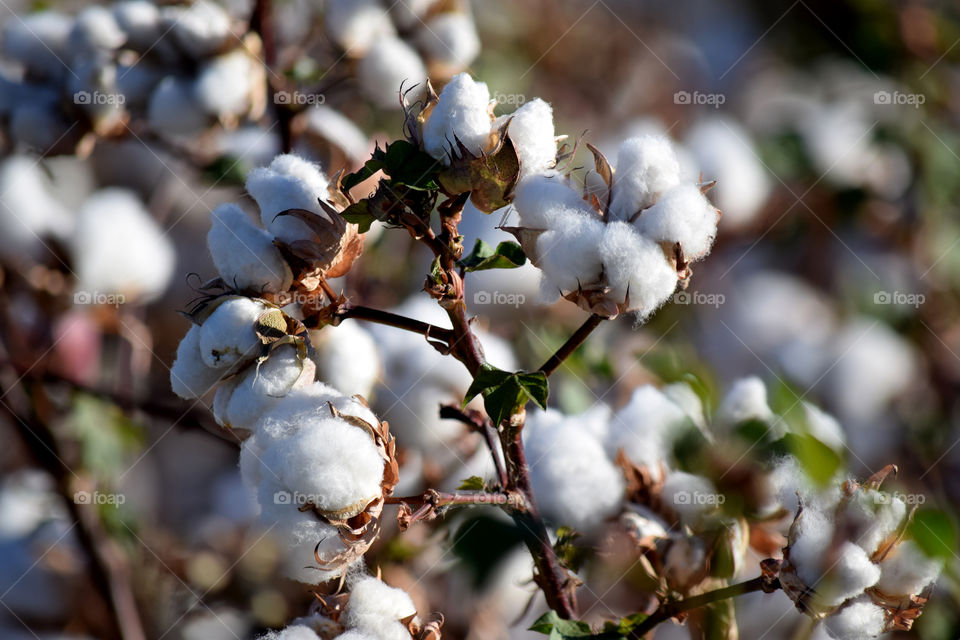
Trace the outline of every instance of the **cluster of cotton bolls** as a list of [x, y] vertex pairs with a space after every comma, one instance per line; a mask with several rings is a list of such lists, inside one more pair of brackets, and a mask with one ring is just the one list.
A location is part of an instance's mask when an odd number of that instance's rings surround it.
[[422, 91], [428, 78], [447, 78], [467, 67], [479, 53], [480, 43], [467, 2], [440, 2], [436, 0], [406, 0], [399, 2], [385, 3], [378, 0], [332, 0], [326, 3], [324, 18], [327, 33], [347, 56], [356, 60], [356, 77], [362, 91], [381, 108], [401, 107], [399, 92], [401, 85], [407, 90], [418, 84]]
[[802, 611], [815, 618], [825, 618], [826, 631], [837, 640], [865, 640], [892, 629], [908, 629], [924, 605], [930, 589], [941, 571], [942, 562], [927, 555], [906, 533], [906, 525], [910, 516], [908, 506], [900, 496], [878, 489], [883, 477], [869, 480], [862, 485], [850, 480], [816, 496], [801, 493], [801, 507], [792, 525], [780, 575], [784, 590]]
[[158, 134], [184, 135], [199, 132], [217, 121], [229, 126], [246, 117], [256, 118], [265, 109], [266, 89], [259, 40], [254, 34], [241, 37], [234, 34], [232, 19], [220, 5], [204, 0], [185, 5], [158, 6], [147, 0], [125, 0], [108, 7], [91, 5], [72, 16], [51, 9], [8, 20], [3, 26], [2, 53], [12, 63], [9, 74], [0, 78], [3, 88], [0, 109], [13, 142], [46, 150], [72, 152], [83, 133], [91, 130], [99, 135], [121, 135], [133, 115], [146, 118]]
[[0, 257], [12, 263], [50, 259], [54, 251], [50, 242], [55, 241], [69, 250], [71, 268], [76, 277], [75, 294], [77, 303], [104, 303], [109, 295], [111, 304], [148, 302], [163, 293], [172, 275], [176, 255], [172, 243], [135, 193], [119, 188], [104, 188], [86, 194], [74, 212], [54, 192], [52, 184], [35, 157], [15, 154], [0, 163], [0, 219], [4, 232], [0, 238]]

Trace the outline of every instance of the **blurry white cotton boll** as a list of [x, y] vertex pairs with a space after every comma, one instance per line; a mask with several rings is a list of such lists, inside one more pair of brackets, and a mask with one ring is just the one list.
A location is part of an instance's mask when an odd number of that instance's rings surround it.
[[136, 195], [123, 189], [109, 188], [94, 193], [81, 206], [77, 215], [77, 225], [72, 241], [72, 252], [79, 290], [104, 294], [122, 294], [125, 298], [124, 302], [147, 302], [159, 296], [165, 289], [172, 274], [176, 258], [173, 246], [168, 236], [154, 220]]
[[77, 14], [68, 42], [70, 55], [74, 63], [104, 58], [124, 44], [127, 38], [125, 33], [121, 29], [110, 9], [94, 5], [86, 8]]
[[43, 472], [35, 470], [25, 470], [7, 474], [0, 488], [0, 540], [14, 539], [28, 535], [34, 531], [45, 521], [56, 519], [65, 519], [67, 515], [58, 497], [50, 476]]
[[441, 76], [450, 76], [468, 67], [480, 52], [481, 44], [472, 18], [468, 13], [458, 12], [443, 12], [429, 19], [418, 32], [417, 42], [427, 56], [433, 74]]
[[379, 0], [328, 0], [324, 15], [325, 28], [330, 37], [349, 55], [355, 57], [362, 57], [373, 44], [380, 38], [394, 34], [393, 25], [385, 8]]
[[431, 156], [448, 164], [453, 160], [459, 157], [458, 140], [474, 155], [479, 156], [485, 149], [489, 141], [492, 119], [490, 111], [490, 95], [486, 83], [474, 81], [468, 74], [462, 73], [453, 77], [443, 89], [435, 106], [423, 127], [424, 148]]
[[607, 435], [606, 448], [609, 458], [615, 458], [620, 449], [634, 465], [646, 468], [656, 478], [660, 478], [660, 466], [670, 469], [673, 444], [683, 433], [682, 426], [690, 420], [681, 407], [653, 385], [645, 385], [636, 389], [626, 405], [614, 413], [610, 420], [610, 427]]
[[4, 232], [0, 235], [0, 253], [5, 257], [28, 257], [39, 258], [47, 251], [41, 239], [49, 236], [63, 238], [70, 234], [74, 225], [73, 217], [63, 204], [51, 195], [49, 180], [35, 158], [15, 155], [8, 158], [0, 165], [0, 224]]
[[326, 105], [313, 105], [304, 112], [306, 132], [311, 135], [318, 136], [342, 150], [352, 162], [361, 163], [368, 157], [371, 145], [370, 138], [351, 120], [338, 111]]
[[113, 4], [112, 9], [115, 19], [121, 30], [126, 34], [128, 46], [138, 50], [145, 50], [154, 44], [160, 35], [160, 11], [156, 4], [147, 0], [123, 0]]
[[607, 456], [600, 440], [581, 425], [581, 421], [593, 421], [598, 418], [588, 413], [599, 412], [599, 420], [605, 420], [610, 413], [607, 407], [599, 405], [583, 416], [566, 416], [554, 410], [529, 412], [523, 432], [533, 488], [538, 504], [547, 519], [557, 525], [567, 525], [584, 532], [592, 530], [618, 511], [624, 496], [625, 485], [621, 472]]
[[198, 0], [188, 5], [167, 6], [161, 9], [162, 27], [165, 33], [169, 32], [181, 49], [194, 58], [202, 58], [215, 52], [223, 46], [230, 34], [230, 18], [224, 9], [218, 5], [207, 0]]
[[[307, 625], [289, 625], [281, 630], [269, 632], [259, 637], [258, 640], [319, 640], [319, 636]], [[343, 637], [341, 634], [338, 638]]]
[[195, 95], [193, 80], [172, 76], [167, 76], [155, 88], [150, 98], [147, 115], [150, 127], [158, 133], [172, 135], [187, 135], [196, 133], [206, 128], [211, 120], [204, 110]]
[[711, 511], [715, 511], [720, 500], [716, 488], [710, 480], [704, 477], [680, 471], [674, 471], [669, 473], [664, 481], [661, 498], [667, 506], [677, 513], [683, 525], [695, 528], [698, 523]]
[[402, 40], [393, 36], [379, 37], [371, 44], [364, 58], [357, 65], [357, 78], [363, 93], [379, 107], [399, 109], [401, 105], [400, 96], [401, 88], [404, 93], [417, 86], [406, 98], [405, 102], [412, 102], [426, 87], [427, 72], [418, 53]]
[[212, 214], [212, 225], [207, 237], [208, 248], [220, 277], [228, 286], [243, 290], [278, 292], [288, 290], [292, 281], [291, 269], [274, 244], [272, 236], [254, 224], [246, 214], [235, 204], [229, 203], [217, 207]]
[[808, 433], [837, 452], [843, 452], [846, 447], [846, 439], [843, 428], [835, 418], [814, 405], [804, 401], [803, 405]]
[[318, 165], [293, 154], [276, 156], [269, 166], [255, 169], [247, 175], [246, 189], [259, 205], [262, 224], [275, 237], [289, 244], [312, 237], [313, 233], [306, 224], [289, 216], [276, 215], [291, 209], [302, 209], [313, 213], [326, 220], [328, 216], [319, 205], [318, 199], [326, 200], [328, 196], [328, 181]]
[[762, 380], [755, 376], [738, 379], [728, 391], [718, 407], [712, 423], [713, 427], [720, 433], [728, 432], [744, 422], [751, 421], [759, 421], [771, 423], [775, 420], [775, 416], [768, 403], [766, 386]]
[[760, 160], [748, 132], [735, 122], [719, 118], [700, 120], [687, 134], [685, 142], [694, 155], [704, 181], [717, 180], [717, 185], [707, 194], [712, 197], [723, 214], [721, 222], [725, 228], [737, 228], [750, 223], [767, 200], [771, 190], [771, 183], [766, 170]]
[[516, 148], [521, 164], [521, 178], [540, 173], [552, 168], [556, 163], [557, 150], [552, 107], [540, 98], [536, 98], [524, 104], [514, 112], [500, 116], [493, 122], [493, 128], [498, 129], [509, 121], [509, 135]]
[[347, 319], [335, 327], [328, 327], [323, 330], [311, 332], [310, 339], [316, 352], [316, 357], [318, 377], [345, 395], [359, 395], [370, 397], [381, 370], [381, 363], [377, 346], [371, 334], [357, 320]]
[[74, 22], [73, 18], [62, 13], [53, 11], [43, 11], [5, 20], [0, 39], [0, 50], [3, 54], [24, 65], [28, 77], [40, 79], [55, 80], [65, 76], [68, 72], [67, 60], [67, 44]]
[[436, 2], [436, 0], [397, 0], [390, 3], [390, 12], [394, 23], [402, 29], [409, 29], [417, 26]]
[[211, 115], [222, 118], [240, 116], [250, 109], [252, 94], [257, 84], [263, 80], [263, 68], [242, 48], [238, 48], [203, 63], [198, 71], [194, 86], [195, 97], [202, 108]]

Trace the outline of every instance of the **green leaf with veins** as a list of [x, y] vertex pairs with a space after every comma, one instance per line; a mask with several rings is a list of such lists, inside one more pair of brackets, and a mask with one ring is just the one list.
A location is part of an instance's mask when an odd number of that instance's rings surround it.
[[467, 391], [463, 403], [464, 408], [474, 397], [482, 393], [484, 397], [484, 407], [492, 422], [496, 425], [515, 413], [532, 400], [545, 410], [549, 392], [548, 382], [543, 372], [521, 372], [513, 373], [501, 370], [488, 364], [484, 364]]
[[518, 243], [507, 241], [499, 243], [495, 249], [478, 238], [471, 253], [460, 261], [462, 266], [469, 272], [493, 269], [505, 269], [516, 268], [526, 263], [526, 256]]

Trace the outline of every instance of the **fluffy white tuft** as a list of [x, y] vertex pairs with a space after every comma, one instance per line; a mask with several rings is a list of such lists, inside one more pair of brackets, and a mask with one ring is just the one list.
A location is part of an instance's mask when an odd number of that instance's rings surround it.
[[260, 419], [273, 408], [296, 386], [304, 386], [312, 381], [315, 369], [311, 360], [300, 361], [296, 349], [293, 345], [286, 345], [273, 351], [267, 359], [258, 366], [252, 366], [234, 381], [228, 390], [225, 386], [218, 390], [217, 400], [222, 392], [230, 394], [225, 407], [218, 411], [217, 402], [215, 398], [214, 412], [223, 425], [238, 427], [252, 430]]
[[277, 292], [288, 290], [292, 282], [292, 272], [268, 233], [255, 225], [236, 204], [228, 203], [219, 206], [212, 213], [213, 222], [207, 237], [207, 244], [218, 273], [227, 285], [242, 290]]
[[170, 372], [172, 390], [179, 396], [185, 399], [192, 399], [203, 395], [213, 387], [224, 373], [220, 370], [208, 368], [201, 357], [200, 346], [200, 338], [201, 328], [197, 325], [192, 325], [179, 344], [176, 357]]
[[875, 637], [884, 632], [886, 625], [885, 613], [883, 609], [865, 597], [853, 602], [825, 620], [825, 628], [830, 636], [836, 640], [867, 640]]
[[545, 229], [549, 228], [554, 212], [559, 209], [583, 210], [586, 215], [591, 213], [580, 194], [557, 172], [544, 174], [531, 176], [520, 183], [517, 189], [514, 201], [514, 206], [520, 218], [521, 226], [532, 229]]
[[881, 574], [877, 587], [885, 594], [896, 596], [903, 596], [919, 594], [938, 577], [943, 565], [942, 561], [932, 558], [925, 553], [911, 540], [907, 540], [893, 547], [888, 554], [880, 564]]
[[823, 576], [822, 563], [824, 559], [824, 550], [829, 549], [834, 533], [834, 523], [832, 517], [819, 509], [808, 507], [803, 510], [797, 525], [797, 535], [790, 548], [790, 560], [797, 570], [797, 574], [806, 585], [817, 585]]
[[486, 83], [476, 82], [466, 73], [460, 73], [452, 78], [442, 91], [438, 101], [423, 127], [424, 146], [426, 151], [435, 158], [449, 164], [453, 159], [459, 157], [458, 140], [474, 155], [479, 155], [485, 150], [489, 140], [492, 121], [489, 110], [490, 95]]
[[678, 280], [677, 273], [657, 243], [639, 234], [626, 222], [616, 221], [606, 225], [603, 237], [598, 249], [603, 261], [604, 274], [613, 300], [619, 303], [628, 300], [627, 311], [637, 311], [641, 318], [649, 316], [675, 292]]
[[661, 463], [669, 470], [674, 439], [680, 435], [682, 426], [687, 418], [683, 410], [662, 392], [652, 385], [645, 385], [634, 390], [628, 403], [612, 416], [606, 444], [608, 455], [613, 459], [621, 449], [634, 464], [646, 468], [658, 478]]
[[221, 303], [202, 324], [200, 334], [200, 350], [204, 362], [208, 367], [221, 369], [229, 367], [240, 361], [257, 356], [260, 340], [255, 331], [256, 320], [268, 308], [263, 303], [244, 297], [235, 297]]
[[602, 267], [601, 258], [597, 250], [604, 235], [605, 227], [598, 216], [586, 213], [579, 209], [557, 208], [551, 212], [550, 227], [537, 239], [536, 252], [543, 275], [543, 287], [547, 294], [565, 293], [578, 290], [581, 285], [589, 285], [599, 277]]
[[663, 242], [671, 244], [679, 243], [686, 258], [700, 258], [708, 253], [716, 235], [719, 213], [700, 191], [698, 186], [691, 184], [677, 185], [663, 193], [659, 200], [642, 213], [636, 222], [637, 228], [646, 236], [658, 242]]
[[836, 606], [857, 595], [877, 583], [881, 574], [881, 568], [873, 563], [863, 549], [851, 542], [845, 540], [836, 551], [837, 556], [835, 562], [828, 568], [820, 581], [812, 585], [815, 589], [818, 595], [827, 606]]
[[407, 640], [410, 636], [405, 625], [400, 621], [416, 614], [416, 609], [410, 596], [401, 589], [392, 587], [374, 577], [364, 576], [351, 585], [349, 602], [345, 614], [345, 623], [348, 628], [361, 631], [381, 640]]
[[500, 116], [494, 121], [493, 128], [497, 129], [510, 119], [508, 133], [516, 148], [521, 164], [521, 180], [532, 175], [539, 174], [555, 166], [557, 151], [553, 118], [553, 112], [551, 106], [540, 98], [536, 98], [524, 104], [511, 114]]
[[663, 486], [661, 497], [664, 503], [674, 510], [680, 518], [681, 525], [696, 527], [706, 515], [717, 510], [720, 499], [716, 488], [710, 480], [704, 477], [680, 471], [673, 471], [668, 474]]
[[680, 183], [680, 166], [672, 144], [665, 136], [648, 134], [624, 141], [619, 148], [611, 200], [609, 210], [614, 219], [629, 220], [638, 212], [651, 206], [667, 190]]
[[720, 432], [726, 432], [744, 422], [754, 420], [770, 423], [776, 418], [767, 401], [767, 391], [764, 382], [756, 376], [750, 376], [736, 381], [727, 392], [716, 411], [712, 425]]
[[319, 376], [345, 395], [359, 394], [365, 397], [369, 397], [379, 376], [382, 365], [377, 347], [371, 334], [359, 322], [349, 319], [342, 322], [334, 329], [311, 333], [311, 342], [314, 346]]
[[268, 167], [255, 169], [247, 175], [246, 189], [259, 205], [263, 225], [275, 237], [289, 244], [312, 236], [310, 229], [302, 222], [288, 216], [277, 216], [281, 212], [291, 209], [304, 209], [328, 220], [327, 214], [320, 208], [318, 199], [326, 199], [328, 195], [328, 181], [319, 166], [293, 154], [287, 154], [276, 157]]

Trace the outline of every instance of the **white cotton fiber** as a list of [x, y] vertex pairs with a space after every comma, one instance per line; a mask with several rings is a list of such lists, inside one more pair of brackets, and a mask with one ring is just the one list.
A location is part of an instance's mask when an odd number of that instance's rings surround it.
[[731, 387], [723, 398], [713, 418], [712, 426], [719, 433], [727, 433], [741, 423], [749, 421], [759, 421], [771, 424], [776, 418], [768, 403], [766, 386], [760, 378], [755, 376], [750, 376], [736, 381]]
[[191, 4], [163, 7], [161, 11], [162, 29], [170, 34], [182, 50], [194, 58], [201, 58], [213, 54], [224, 45], [230, 35], [230, 18], [222, 7], [207, 0], [197, 0]]
[[880, 564], [881, 574], [877, 586], [883, 593], [893, 596], [902, 596], [919, 594], [930, 584], [937, 579], [943, 565], [942, 561], [932, 558], [925, 553], [911, 540], [906, 540], [892, 548]]
[[576, 190], [558, 173], [551, 173], [531, 176], [521, 182], [518, 186], [513, 204], [520, 218], [521, 226], [531, 229], [549, 229], [555, 213], [559, 209], [582, 210], [586, 214], [592, 214], [581, 194]]
[[524, 431], [526, 451], [534, 493], [545, 517], [554, 524], [570, 526], [582, 532], [593, 530], [618, 511], [624, 496], [624, 481], [621, 473], [605, 454], [602, 444], [581, 421], [581, 416], [564, 416], [555, 410], [529, 412]]
[[318, 635], [309, 627], [304, 625], [290, 625], [281, 630], [269, 632], [259, 637], [258, 640], [320, 640]]
[[346, 319], [337, 326], [311, 333], [311, 342], [314, 346], [319, 377], [345, 395], [359, 394], [365, 397], [369, 397], [380, 374], [381, 362], [377, 347], [371, 334], [356, 320]]
[[682, 434], [682, 428], [687, 418], [683, 410], [653, 385], [644, 385], [633, 391], [629, 403], [614, 413], [611, 419], [606, 447], [609, 457], [613, 460], [621, 448], [632, 463], [646, 468], [658, 478], [661, 463], [667, 468], [671, 467], [672, 446], [675, 438]]
[[886, 623], [884, 610], [865, 597], [848, 605], [838, 612], [825, 619], [825, 627], [829, 635], [836, 640], [866, 640], [876, 637], [885, 631]]
[[64, 238], [70, 235], [75, 222], [66, 207], [51, 195], [52, 185], [36, 159], [27, 156], [15, 155], [9, 157], [0, 164], [0, 223], [4, 232], [0, 235], [0, 254], [8, 257], [23, 256], [39, 257], [48, 251], [41, 239], [48, 236]]
[[790, 548], [790, 561], [796, 568], [798, 577], [807, 585], [816, 585], [821, 579], [823, 575], [823, 566], [825, 550], [829, 549], [834, 536], [834, 523], [832, 517], [826, 513], [810, 506], [806, 506], [803, 511], [797, 524], [797, 535]]
[[219, 206], [212, 213], [212, 225], [207, 237], [207, 245], [219, 275], [229, 287], [244, 290], [278, 292], [287, 290], [292, 282], [291, 269], [274, 244], [271, 235], [255, 225], [236, 204], [228, 203]]
[[199, 105], [209, 114], [217, 117], [240, 116], [250, 109], [251, 81], [257, 81], [257, 70], [255, 66], [260, 64], [241, 48], [237, 48], [229, 52], [210, 59], [202, 64], [198, 70], [194, 86], [194, 94]]
[[655, 135], [645, 135], [629, 139], [621, 144], [618, 153], [614, 183], [609, 211], [614, 218], [622, 220], [629, 220], [638, 212], [651, 206], [664, 192], [678, 184], [680, 179], [680, 166], [671, 142], [665, 136]]
[[481, 44], [472, 18], [469, 14], [457, 12], [443, 12], [429, 19], [418, 32], [417, 43], [424, 52], [431, 65], [431, 69], [442, 75], [450, 75], [468, 67], [480, 52]]
[[312, 134], [320, 137], [339, 148], [354, 162], [363, 162], [369, 154], [371, 144], [368, 136], [351, 120], [338, 111], [326, 105], [313, 105], [305, 111], [305, 116], [307, 131]]
[[3, 54], [24, 65], [29, 76], [51, 80], [61, 78], [69, 72], [66, 62], [67, 42], [74, 23], [73, 18], [62, 13], [54, 11], [43, 11], [5, 20], [0, 39], [0, 50]]
[[364, 94], [380, 108], [399, 109], [401, 105], [400, 98], [401, 88], [404, 93], [412, 88], [416, 87], [407, 99], [420, 93], [426, 86], [427, 72], [418, 53], [402, 40], [393, 36], [385, 36], [377, 39], [370, 47], [365, 57], [357, 64], [357, 79]]
[[312, 212], [325, 220], [329, 219], [320, 207], [318, 199], [326, 200], [328, 196], [328, 182], [319, 166], [293, 154], [287, 154], [276, 157], [268, 167], [255, 169], [247, 175], [246, 189], [259, 205], [263, 226], [276, 237], [288, 244], [313, 237], [313, 233], [306, 224], [288, 216], [276, 217], [279, 213], [291, 209], [301, 209]]
[[836, 557], [834, 563], [826, 568], [826, 572], [820, 581], [812, 585], [815, 589], [819, 598], [828, 606], [836, 606], [848, 599], [861, 593], [866, 589], [876, 584], [881, 574], [880, 567], [872, 563], [863, 549], [849, 541], [844, 541], [836, 551]]
[[459, 156], [457, 138], [472, 153], [478, 157], [485, 149], [489, 141], [492, 120], [489, 109], [490, 95], [486, 83], [476, 82], [466, 73], [460, 73], [452, 78], [443, 89], [435, 106], [423, 127], [424, 148], [431, 156], [447, 164]]
[[359, 629], [351, 629], [335, 637], [334, 640], [385, 640], [373, 634]]
[[148, 0], [123, 0], [112, 5], [113, 14], [119, 27], [127, 35], [127, 46], [140, 50], [148, 49], [159, 37], [160, 14], [159, 7]]
[[110, 9], [94, 5], [84, 9], [77, 15], [69, 37], [69, 50], [74, 63], [91, 60], [102, 54], [108, 54], [123, 45], [126, 40], [126, 34], [122, 31]]
[[259, 354], [260, 340], [256, 333], [256, 323], [259, 317], [268, 307], [262, 303], [245, 297], [235, 297], [221, 303], [202, 324], [200, 336], [200, 349], [204, 363], [209, 367], [221, 369], [227, 368], [244, 359], [254, 358]]
[[326, 31], [330, 36], [350, 57], [362, 57], [377, 40], [394, 34], [394, 29], [386, 10], [379, 0], [329, 0], [326, 4], [324, 19]]
[[351, 584], [349, 601], [345, 614], [346, 627], [368, 633], [380, 640], [406, 640], [411, 637], [404, 624], [399, 621], [416, 615], [416, 609], [410, 596], [401, 589], [392, 587], [374, 577], [364, 576]]
[[655, 241], [681, 245], [685, 258], [690, 259], [702, 257], [708, 253], [716, 235], [719, 213], [705, 197], [697, 186], [692, 184], [677, 185], [663, 193], [657, 202], [642, 213], [635, 223], [640, 232]]
[[346, 548], [338, 536], [338, 529], [319, 520], [313, 513], [298, 511], [298, 506], [289, 502], [278, 503], [274, 501], [274, 492], [271, 492], [265, 503], [261, 495], [261, 524], [279, 547], [283, 556], [282, 570], [287, 577], [305, 584], [318, 584], [338, 576], [339, 572], [322, 569], [316, 561], [314, 552], [318, 544], [321, 557], [331, 558]]
[[674, 293], [678, 280], [677, 272], [671, 265], [660, 246], [655, 242], [639, 234], [627, 222], [615, 221], [604, 226], [603, 237], [598, 247], [593, 247], [602, 257], [604, 274], [610, 290], [609, 297], [619, 303], [629, 299], [628, 311], [636, 311], [641, 318], [650, 315]]
[[209, 117], [196, 99], [192, 79], [171, 76], [167, 76], [157, 85], [150, 98], [147, 111], [148, 122], [151, 128], [158, 133], [172, 135], [189, 135], [204, 130], [209, 125]]
[[90, 293], [122, 294], [125, 298], [124, 302], [146, 302], [156, 298], [164, 291], [172, 275], [176, 256], [171, 240], [151, 216], [141, 201], [133, 192], [117, 188], [107, 188], [94, 193], [83, 202], [78, 212], [76, 229], [71, 240], [71, 248], [78, 289]]
[[578, 210], [558, 208], [553, 213], [550, 223], [550, 228], [537, 239], [536, 252], [539, 259], [539, 266], [543, 272], [545, 289], [564, 292], [576, 291], [581, 285], [588, 285], [596, 281], [600, 274], [602, 267], [601, 257], [597, 250], [604, 235], [605, 227], [598, 217]]
[[493, 129], [497, 130], [509, 120], [508, 134], [516, 149], [521, 163], [521, 179], [543, 172], [555, 166], [557, 150], [552, 107], [540, 98], [535, 98], [512, 113], [498, 117], [494, 122]]
[[[295, 345], [285, 345], [271, 352], [270, 356], [258, 366], [251, 366], [239, 376], [233, 386], [233, 391], [223, 413], [219, 414], [229, 426], [243, 428], [252, 430], [262, 417], [271, 410], [296, 386], [304, 386], [313, 381], [314, 369], [313, 363], [309, 360], [299, 361]], [[215, 414], [218, 414], [215, 401]]]
[[672, 471], [667, 475], [662, 488], [661, 499], [664, 504], [675, 511], [679, 517], [681, 524], [695, 528], [707, 514], [716, 511], [719, 504], [722, 499], [711, 481], [704, 477], [680, 471]]
[[217, 369], [211, 369], [204, 364], [200, 351], [200, 326], [193, 324], [179, 343], [175, 360], [170, 371], [171, 386], [175, 394], [185, 399], [192, 399], [203, 395], [215, 385], [223, 372]]
[[860, 489], [844, 504], [842, 516], [852, 529], [849, 538], [860, 546], [869, 554], [873, 554], [879, 547], [881, 543], [887, 540], [897, 532], [907, 515], [907, 504], [897, 495], [871, 489]]

